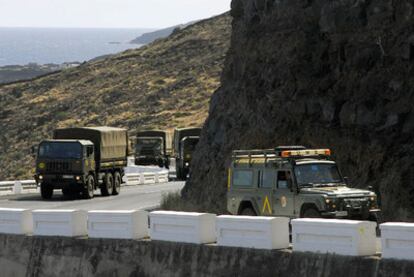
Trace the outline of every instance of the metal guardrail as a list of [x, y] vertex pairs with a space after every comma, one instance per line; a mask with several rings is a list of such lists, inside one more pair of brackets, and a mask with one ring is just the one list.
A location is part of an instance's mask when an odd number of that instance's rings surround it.
[[4, 181], [0, 182], [0, 192], [6, 192], [11, 191], [17, 194], [20, 193], [25, 190], [32, 189], [36, 189], [37, 187], [35, 180], [17, 180], [15, 181]]
[[[163, 183], [168, 182], [169, 176], [169, 172], [165, 170], [166, 171], [154, 172], [128, 173], [124, 177], [125, 185], [129, 186], [136, 185]], [[5, 193], [10, 192], [17, 194], [24, 192], [25, 190], [36, 189], [37, 187], [35, 180], [18, 180], [14, 181], [0, 181], [0, 193], [5, 192]]]

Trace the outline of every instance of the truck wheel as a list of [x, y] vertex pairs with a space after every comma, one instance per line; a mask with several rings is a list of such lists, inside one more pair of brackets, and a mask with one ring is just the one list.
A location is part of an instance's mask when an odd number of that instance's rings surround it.
[[53, 195], [53, 187], [50, 185], [46, 183], [42, 183], [41, 186], [41, 195], [43, 199], [51, 199]]
[[255, 211], [251, 208], [244, 208], [241, 213], [241, 215], [248, 216], [256, 216], [256, 215]]
[[92, 199], [94, 196], [94, 177], [90, 175], [89, 175], [86, 182], [86, 188], [83, 188], [82, 195], [84, 199]]
[[112, 194], [114, 195], [118, 195], [120, 192], [121, 185], [122, 181], [121, 176], [119, 172], [115, 172], [114, 177], [114, 185]]
[[302, 215], [302, 218], [321, 218], [321, 215], [319, 211], [314, 208], [309, 208], [305, 210]]
[[113, 194], [114, 182], [114, 176], [111, 174], [113, 173], [107, 173], [104, 178], [104, 181], [101, 187], [100, 186], [101, 194], [104, 196], [108, 196]]

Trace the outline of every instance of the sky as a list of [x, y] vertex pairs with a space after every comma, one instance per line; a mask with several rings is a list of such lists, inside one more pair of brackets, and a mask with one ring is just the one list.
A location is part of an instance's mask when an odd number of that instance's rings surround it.
[[49, 27], [90, 28], [161, 28], [171, 26], [217, 15], [230, 10], [230, 6], [231, 0], [0, 0], [0, 27]]

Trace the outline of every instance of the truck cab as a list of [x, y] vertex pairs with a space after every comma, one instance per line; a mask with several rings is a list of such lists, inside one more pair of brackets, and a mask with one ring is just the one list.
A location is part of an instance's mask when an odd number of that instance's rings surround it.
[[37, 182], [41, 184], [41, 189], [42, 197], [47, 199], [52, 197], [53, 189], [62, 189], [65, 195], [75, 190], [81, 190], [89, 174], [95, 172], [94, 146], [92, 142], [87, 140], [45, 140], [40, 143], [38, 149], [36, 165], [36, 173], [35, 178]]
[[135, 141], [135, 165], [157, 165], [161, 167], [169, 168], [170, 162], [170, 158], [172, 145], [171, 132], [167, 131], [151, 130], [146, 131], [141, 131], [137, 133]]
[[174, 143], [176, 163], [176, 172], [178, 180], [186, 180], [190, 172], [190, 168], [193, 155], [200, 138], [201, 128], [184, 128], [182, 129], [175, 129], [174, 136]]
[[331, 160], [331, 151], [327, 149], [307, 149], [301, 146], [279, 147], [268, 150], [260, 150], [234, 151], [228, 177], [227, 207], [229, 212], [233, 214], [272, 216], [284, 216], [292, 218], [307, 217], [342, 218], [369, 220], [377, 220], [381, 212], [377, 203], [377, 196], [373, 191], [352, 188], [348, 187], [347, 181], [342, 175], [335, 161]]
[[50, 199], [53, 195], [54, 190], [61, 189], [64, 195], [81, 193], [84, 198], [89, 199], [94, 197], [94, 191], [99, 187], [103, 196], [115, 195], [119, 194], [125, 167], [127, 163], [128, 148], [129, 144], [127, 130], [118, 128], [108, 127], [85, 127], [81, 128], [72, 128], [58, 129], [54, 131], [53, 139], [42, 141], [37, 148], [37, 152], [35, 172], [35, 179], [41, 190], [41, 195], [43, 199]]

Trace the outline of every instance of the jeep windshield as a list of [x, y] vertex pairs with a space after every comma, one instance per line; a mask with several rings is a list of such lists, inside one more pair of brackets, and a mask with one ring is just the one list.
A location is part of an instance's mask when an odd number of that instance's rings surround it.
[[343, 180], [336, 165], [337, 164], [321, 163], [312, 163], [308, 164], [302, 164], [296, 165], [294, 170], [297, 182], [300, 187], [306, 187], [329, 186], [336, 186], [344, 184]]
[[38, 155], [40, 158], [57, 159], [80, 159], [82, 156], [82, 149], [81, 144], [74, 142], [44, 142], [40, 144], [39, 149]]

